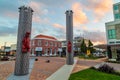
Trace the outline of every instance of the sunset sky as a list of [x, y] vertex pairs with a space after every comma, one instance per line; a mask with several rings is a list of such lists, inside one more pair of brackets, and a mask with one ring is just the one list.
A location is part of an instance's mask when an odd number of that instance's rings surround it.
[[65, 11], [70, 9], [74, 11], [73, 16], [74, 37], [77, 36], [82, 36], [91, 40], [95, 43], [93, 44], [101, 44], [106, 43], [105, 32], [105, 22], [113, 21], [114, 20], [113, 17], [112, 5], [117, 2], [119, 2], [119, 0], [0, 0], [0, 46], [3, 46], [6, 41], [7, 44], [5, 45], [15, 44], [17, 40], [17, 35], [18, 23], [19, 15], [18, 17], [19, 12], [18, 7], [25, 5], [30, 6], [34, 11], [33, 15], [32, 30], [32, 39], [35, 35], [39, 34], [43, 34], [53, 36], [57, 38], [59, 40], [65, 40], [66, 38], [66, 19]]

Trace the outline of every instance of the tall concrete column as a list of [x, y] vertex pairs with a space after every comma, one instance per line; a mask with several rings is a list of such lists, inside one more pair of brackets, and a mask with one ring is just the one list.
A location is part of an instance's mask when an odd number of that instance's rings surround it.
[[74, 56], [73, 51], [73, 14], [72, 10], [67, 10], [65, 14], [66, 14], [66, 37], [67, 43], [66, 56], [67, 60], [66, 58], [66, 64], [71, 65], [74, 63], [74, 59], [73, 54]]
[[22, 49], [23, 43], [23, 39], [24, 39], [27, 32], [30, 32], [31, 34], [32, 19], [33, 10], [29, 7], [21, 6], [19, 9], [19, 23], [18, 28], [17, 43], [17, 47], [16, 58], [15, 67], [14, 74], [19, 76], [28, 74], [29, 72], [29, 53], [31, 52], [28, 51], [24, 53], [22, 50], [24, 49]]

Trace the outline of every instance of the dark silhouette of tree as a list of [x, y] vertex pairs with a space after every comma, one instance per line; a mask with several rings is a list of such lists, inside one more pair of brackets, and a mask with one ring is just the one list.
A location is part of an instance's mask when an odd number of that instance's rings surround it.
[[88, 44], [88, 48], [86, 49], [90, 50], [91, 54], [92, 53], [94, 52], [93, 43], [89, 40]]
[[83, 40], [80, 46], [80, 48], [82, 53], [86, 53], [87, 49], [84, 39]]

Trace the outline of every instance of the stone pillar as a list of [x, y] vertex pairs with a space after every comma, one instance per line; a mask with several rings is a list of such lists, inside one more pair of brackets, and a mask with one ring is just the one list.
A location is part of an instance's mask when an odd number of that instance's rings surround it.
[[66, 56], [67, 60], [66, 59], [66, 64], [71, 65], [74, 63], [73, 50], [73, 14], [72, 10], [67, 10], [65, 14], [66, 14], [66, 33], [67, 47], [66, 51], [67, 50], [66, 52]]
[[17, 43], [17, 47], [16, 58], [15, 67], [14, 74], [18, 76], [20, 76], [25, 75], [29, 73], [29, 54], [30, 52], [29, 51], [25, 52], [23, 52], [23, 39], [24, 39], [27, 32], [31, 33], [32, 19], [33, 10], [29, 7], [21, 6], [19, 9], [19, 13], [20, 11], [19, 16], [19, 23], [18, 28]]

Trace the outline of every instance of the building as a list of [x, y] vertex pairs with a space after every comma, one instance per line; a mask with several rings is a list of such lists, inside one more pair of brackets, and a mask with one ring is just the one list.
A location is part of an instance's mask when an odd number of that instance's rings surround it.
[[82, 37], [75, 37], [73, 41], [74, 45], [74, 51], [76, 52], [80, 52], [80, 46], [84, 38]]
[[[73, 41], [73, 45], [74, 55], [77, 55], [77, 53], [80, 53], [80, 47], [83, 40], [83, 39], [84, 39], [86, 46], [87, 45], [88, 45], [89, 40], [87, 39], [82, 38], [84, 37], [81, 37], [77, 36], [79, 37], [74, 37]], [[67, 44], [65, 40], [60, 42], [62, 42], [62, 52], [63, 50], [62, 54], [64, 54], [66, 51]]]
[[109, 22], [105, 23], [106, 29], [107, 45], [111, 47], [112, 57], [112, 58], [116, 58], [117, 56], [116, 50], [119, 48], [120, 48], [120, 2], [118, 3], [117, 3], [113, 5], [113, 9], [114, 21]]
[[1, 46], [1, 50], [4, 54], [9, 55], [10, 55], [10, 47], [8, 46]]
[[31, 43], [31, 50], [32, 54], [35, 54], [37, 56], [55, 56], [61, 53], [62, 49], [61, 48], [61, 42], [59, 41], [54, 37], [40, 34], [40, 35], [35, 36], [32, 40]]
[[15, 55], [16, 54], [16, 50], [17, 46], [16, 44], [13, 44], [9, 47], [12, 47], [10, 49], [10, 53], [11, 55]]

